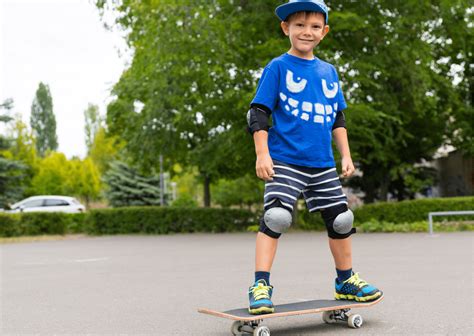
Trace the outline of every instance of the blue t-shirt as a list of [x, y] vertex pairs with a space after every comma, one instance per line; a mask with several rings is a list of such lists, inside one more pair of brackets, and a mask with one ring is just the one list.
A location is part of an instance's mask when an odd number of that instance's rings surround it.
[[263, 104], [272, 111], [273, 126], [269, 129], [268, 142], [270, 154], [272, 158], [286, 163], [310, 167], [334, 167], [335, 163], [332, 151], [332, 128], [337, 111], [341, 111], [347, 107], [339, 82], [338, 75], [334, 66], [317, 58], [310, 60], [303, 59], [286, 53], [272, 60], [265, 68], [258, 84], [256, 95], [251, 104]]

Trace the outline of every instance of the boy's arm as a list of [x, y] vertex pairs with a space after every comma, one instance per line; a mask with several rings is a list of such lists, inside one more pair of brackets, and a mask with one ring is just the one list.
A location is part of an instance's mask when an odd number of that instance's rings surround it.
[[354, 173], [355, 169], [352, 160], [350, 152], [346, 128], [342, 127], [338, 127], [332, 131], [333, 137], [336, 144], [338, 150], [341, 155], [341, 161], [342, 173], [343, 177], [350, 177]]
[[256, 164], [256, 173], [258, 177], [264, 180], [272, 180], [272, 176], [274, 175], [273, 166], [273, 162], [269, 153], [268, 144], [268, 132], [264, 130], [260, 130], [253, 133], [253, 137], [255, 145], [256, 157], [257, 155]]

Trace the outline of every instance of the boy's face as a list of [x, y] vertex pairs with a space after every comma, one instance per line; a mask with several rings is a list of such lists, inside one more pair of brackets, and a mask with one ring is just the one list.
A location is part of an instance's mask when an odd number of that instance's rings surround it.
[[325, 24], [325, 16], [321, 13], [312, 12], [308, 14], [302, 13], [291, 17], [289, 21], [285, 22], [281, 22], [281, 27], [286, 36], [289, 36], [291, 44], [291, 48], [289, 53], [302, 58], [314, 59], [313, 50], [320, 42], [329, 31], [329, 26]]

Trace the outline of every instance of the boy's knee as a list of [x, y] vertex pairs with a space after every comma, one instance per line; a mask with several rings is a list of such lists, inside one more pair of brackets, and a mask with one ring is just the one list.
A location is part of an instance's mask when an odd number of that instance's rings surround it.
[[352, 211], [345, 204], [328, 208], [324, 210], [321, 214], [325, 222], [329, 237], [335, 239], [343, 239], [347, 238], [357, 231], [353, 226], [354, 217]]
[[259, 231], [273, 238], [279, 238], [282, 234], [288, 230], [292, 223], [292, 213], [284, 207], [279, 206], [279, 202], [276, 202], [276, 205], [266, 210], [263, 216], [260, 221], [260, 227]]

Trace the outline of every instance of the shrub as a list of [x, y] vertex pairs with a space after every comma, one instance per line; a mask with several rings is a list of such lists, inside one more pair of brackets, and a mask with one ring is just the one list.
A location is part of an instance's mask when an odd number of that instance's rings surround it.
[[250, 211], [231, 209], [191, 208], [185, 208], [169, 207], [165, 208], [155, 207], [129, 207], [123, 208], [93, 210], [89, 212], [86, 226], [89, 234], [116, 234], [139, 233], [157, 234], [201, 232], [222, 232], [245, 231], [247, 227], [254, 224], [257, 220], [256, 215]]
[[[421, 221], [427, 221], [429, 212], [440, 211], [451, 211], [474, 210], [474, 197], [456, 197], [454, 198], [438, 198], [411, 200], [398, 202], [383, 202], [365, 205], [354, 210], [355, 220], [356, 224], [372, 221], [399, 223], [409, 223]], [[464, 217], [458, 216], [444, 217], [440, 219], [452, 219], [456, 220], [474, 218], [471, 216]]]

